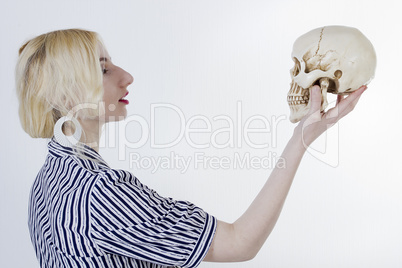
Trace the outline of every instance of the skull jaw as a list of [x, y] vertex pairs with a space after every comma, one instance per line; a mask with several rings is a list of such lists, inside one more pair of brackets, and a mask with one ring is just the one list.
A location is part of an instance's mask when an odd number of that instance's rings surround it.
[[[289, 119], [291, 122], [292, 123], [296, 123], [300, 121], [303, 117], [307, 115], [310, 109], [310, 104], [311, 102], [310, 99], [307, 105], [294, 105], [290, 106], [290, 114]], [[326, 98], [324, 102], [322, 99], [322, 102], [320, 110], [322, 112], [324, 112], [328, 104], [326, 100]]]
[[[300, 87], [294, 82], [292, 82], [291, 88], [288, 94], [288, 103], [290, 107], [290, 115], [289, 119], [292, 123], [296, 123], [300, 121], [304, 116], [308, 114], [311, 104], [311, 100], [309, 94], [306, 94], [306, 92], [310, 92], [313, 85], [306, 89]], [[321, 107], [319, 111], [324, 112], [328, 105], [327, 98], [327, 93], [329, 82], [329, 78], [320, 78], [319, 82], [321, 90]], [[308, 96], [308, 103], [295, 104], [290, 101], [291, 100], [302, 96]]]
[[302, 105], [290, 106], [290, 110], [291, 110], [289, 119], [292, 123], [296, 123], [300, 121], [308, 112], [310, 108], [310, 103], [309, 101], [308, 105]]

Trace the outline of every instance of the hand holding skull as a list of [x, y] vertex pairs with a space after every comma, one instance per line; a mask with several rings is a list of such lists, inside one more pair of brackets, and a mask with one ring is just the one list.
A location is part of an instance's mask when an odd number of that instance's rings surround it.
[[315, 84], [321, 87], [321, 106], [320, 110], [324, 112], [328, 105], [327, 98], [327, 93], [331, 93], [341, 95], [346, 95], [355, 91], [363, 85], [366, 85], [373, 79], [376, 65], [376, 55], [373, 47], [370, 41], [358, 30], [354, 28], [342, 26], [327, 26], [315, 29], [299, 37], [293, 45], [292, 58], [295, 64], [291, 71], [291, 88], [288, 94], [287, 100], [290, 107], [290, 121], [294, 123], [298, 122], [309, 112], [311, 104], [310, 97], [310, 90]]
[[367, 88], [366, 86], [362, 86], [346, 97], [342, 95], [338, 95], [337, 105], [326, 112], [321, 111], [321, 102], [322, 98], [320, 86], [315, 85], [311, 89], [310, 93], [311, 97], [309, 103], [311, 104], [307, 114], [302, 119], [294, 131], [294, 138], [301, 140], [305, 150], [316, 139], [329, 128], [335, 124], [354, 109], [362, 94]]

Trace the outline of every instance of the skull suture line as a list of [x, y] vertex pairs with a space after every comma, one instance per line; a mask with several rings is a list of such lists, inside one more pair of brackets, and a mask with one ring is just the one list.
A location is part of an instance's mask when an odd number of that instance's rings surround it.
[[310, 107], [309, 96], [310, 88], [315, 85], [320, 85], [322, 93], [322, 100], [321, 111], [325, 111], [328, 104], [327, 99], [327, 92], [340, 95], [348, 94], [356, 90], [363, 85], [367, 85], [374, 77], [376, 65], [376, 56], [375, 51], [370, 41], [358, 30], [354, 28], [343, 26], [327, 26], [315, 29], [301, 36], [295, 41], [291, 55], [295, 65], [290, 71], [292, 80], [291, 87], [287, 98], [290, 109], [290, 120], [293, 124], [299, 121], [308, 113]]

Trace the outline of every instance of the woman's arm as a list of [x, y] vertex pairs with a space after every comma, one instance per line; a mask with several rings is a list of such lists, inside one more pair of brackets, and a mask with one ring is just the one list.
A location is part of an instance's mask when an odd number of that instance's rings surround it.
[[320, 113], [321, 101], [321, 92], [319, 87], [315, 86], [312, 90], [311, 95], [311, 107], [309, 112], [301, 121], [295, 129], [294, 133], [283, 152], [282, 157], [285, 161], [285, 167], [275, 167], [265, 184], [253, 202], [241, 217], [232, 224], [218, 221], [217, 228], [213, 241], [204, 261], [223, 262], [229, 262], [244, 261], [252, 259], [258, 252], [264, 243], [274, 227], [280, 214], [287, 195], [298, 167], [307, 148], [314, 140], [343, 117], [353, 110], [359, 99], [366, 87], [362, 87], [345, 98], [338, 96], [337, 105], [325, 113]]

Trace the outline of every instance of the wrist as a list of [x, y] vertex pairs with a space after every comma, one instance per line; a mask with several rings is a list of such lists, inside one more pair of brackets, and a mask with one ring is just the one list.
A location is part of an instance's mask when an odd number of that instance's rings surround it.
[[292, 136], [289, 141], [289, 145], [292, 146], [293, 150], [296, 150], [304, 153], [307, 149], [311, 143], [307, 141], [306, 142], [306, 137], [304, 136], [302, 132], [298, 131], [295, 130]]

